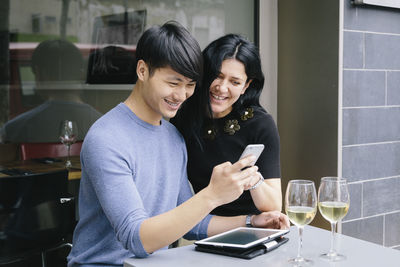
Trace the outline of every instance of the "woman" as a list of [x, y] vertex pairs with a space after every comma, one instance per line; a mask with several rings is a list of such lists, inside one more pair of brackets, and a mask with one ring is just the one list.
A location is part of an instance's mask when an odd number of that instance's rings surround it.
[[217, 215], [230, 216], [245, 214], [257, 214], [263, 211], [281, 210], [282, 200], [280, 174], [279, 145], [279, 137], [277, 129], [272, 117], [259, 105], [259, 99], [264, 83], [264, 77], [261, 67], [261, 60], [256, 46], [241, 36], [234, 34], [228, 34], [210, 43], [203, 52], [204, 62], [204, 77], [201, 85], [199, 85], [192, 97], [187, 100], [177, 115], [172, 121], [185, 138], [188, 152], [188, 177], [196, 193], [209, 184], [209, 180], [213, 167], [225, 161], [236, 162], [245, 148], [249, 144], [264, 144], [265, 149], [256, 163], [262, 176], [255, 177], [248, 189], [235, 201], [217, 208], [212, 213]]

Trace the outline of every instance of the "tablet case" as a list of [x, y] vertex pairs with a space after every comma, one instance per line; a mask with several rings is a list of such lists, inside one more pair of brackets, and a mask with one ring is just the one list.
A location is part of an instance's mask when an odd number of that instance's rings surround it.
[[228, 256], [241, 258], [246, 259], [250, 259], [264, 254], [275, 249], [290, 240], [286, 237], [281, 237], [265, 243], [257, 245], [246, 249], [234, 248], [221, 247], [213, 246], [200, 245], [196, 245], [195, 250], [198, 251], [217, 254]]

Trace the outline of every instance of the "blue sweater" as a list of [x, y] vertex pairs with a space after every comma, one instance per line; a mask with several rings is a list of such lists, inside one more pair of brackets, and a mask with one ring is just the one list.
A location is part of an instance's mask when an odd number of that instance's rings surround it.
[[[148, 256], [142, 245], [139, 235], [140, 225], [145, 219], [168, 211], [181, 204], [192, 196], [186, 172], [187, 156], [186, 148], [183, 139], [173, 125], [163, 119], [160, 126], [155, 126], [147, 123], [138, 118], [127, 106], [121, 103], [102, 117], [91, 127], [84, 141], [81, 153], [82, 174], [79, 197], [79, 220], [73, 236], [73, 247], [68, 257], [68, 266], [122, 266], [124, 259], [128, 257], [144, 257]], [[206, 237], [208, 225], [211, 217], [207, 216], [184, 237], [190, 239], [200, 239]]]

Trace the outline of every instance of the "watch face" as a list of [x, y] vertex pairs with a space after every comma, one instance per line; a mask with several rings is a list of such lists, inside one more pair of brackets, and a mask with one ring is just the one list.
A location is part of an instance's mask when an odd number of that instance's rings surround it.
[[246, 226], [248, 227], [252, 227], [251, 220], [251, 216], [253, 215], [247, 215], [246, 218]]

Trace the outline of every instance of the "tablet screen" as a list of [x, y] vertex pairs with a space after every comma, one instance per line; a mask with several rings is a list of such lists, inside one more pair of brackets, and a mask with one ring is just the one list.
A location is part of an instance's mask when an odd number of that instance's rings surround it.
[[280, 230], [270, 229], [256, 228], [240, 227], [235, 229], [198, 241], [195, 242], [196, 245], [202, 245], [221, 246], [243, 248], [247, 248], [257, 244], [262, 243], [274, 239], [287, 233], [290, 230]]

